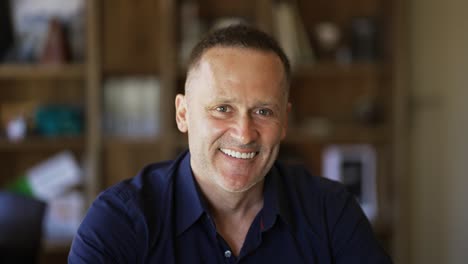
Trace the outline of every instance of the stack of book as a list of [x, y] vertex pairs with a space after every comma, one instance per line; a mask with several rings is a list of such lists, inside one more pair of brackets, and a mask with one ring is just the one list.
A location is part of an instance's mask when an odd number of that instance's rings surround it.
[[107, 80], [104, 85], [104, 127], [107, 134], [112, 136], [133, 137], [153, 137], [158, 135], [160, 124], [159, 98], [160, 88], [159, 80], [153, 77], [126, 77], [124, 78], [112, 78]]

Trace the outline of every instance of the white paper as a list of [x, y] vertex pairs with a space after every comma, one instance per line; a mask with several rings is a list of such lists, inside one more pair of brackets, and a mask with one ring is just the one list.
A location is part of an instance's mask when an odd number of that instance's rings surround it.
[[26, 173], [31, 188], [35, 197], [47, 201], [57, 197], [61, 194], [68, 190], [68, 189], [81, 183], [81, 170], [76, 161], [72, 153], [68, 151], [64, 151], [52, 157], [28, 170]]

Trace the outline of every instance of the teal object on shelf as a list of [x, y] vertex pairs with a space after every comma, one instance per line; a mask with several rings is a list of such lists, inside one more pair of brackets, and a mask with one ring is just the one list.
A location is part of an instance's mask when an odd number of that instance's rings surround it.
[[38, 134], [44, 136], [52, 137], [57, 136], [77, 136], [82, 134], [83, 128], [83, 119], [82, 108], [74, 106], [68, 105], [46, 105], [38, 108], [35, 114], [35, 119], [36, 129]]

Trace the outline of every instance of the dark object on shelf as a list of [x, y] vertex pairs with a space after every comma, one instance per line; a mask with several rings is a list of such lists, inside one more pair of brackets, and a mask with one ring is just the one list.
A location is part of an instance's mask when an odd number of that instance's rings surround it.
[[0, 263], [7, 264], [38, 263], [42, 234], [42, 225], [46, 208], [46, 203], [29, 197], [8, 192], [0, 192]]
[[346, 160], [341, 163], [341, 169], [343, 175], [342, 178], [343, 185], [344, 184], [349, 192], [356, 196], [359, 203], [362, 203], [362, 182], [363, 166], [362, 162], [358, 161], [348, 161]]
[[34, 123], [35, 123], [37, 132], [41, 135], [46, 136], [76, 136], [81, 134], [83, 130], [83, 117], [81, 108], [69, 105], [49, 105], [40, 107], [36, 111]]
[[352, 20], [351, 25], [351, 47], [353, 60], [358, 61], [375, 61], [378, 57], [378, 34], [379, 32], [377, 24], [376, 19], [369, 17], [357, 17]]
[[57, 18], [53, 18], [49, 21], [47, 37], [44, 48], [40, 57], [40, 63], [47, 64], [64, 64], [70, 60], [70, 51], [68, 40], [66, 36], [64, 26]]
[[384, 122], [383, 111], [381, 105], [379, 105], [376, 98], [364, 96], [358, 99], [354, 105], [353, 112], [354, 118], [355, 116], [355, 121], [359, 122], [366, 125], [376, 125]]
[[6, 1], [0, 1], [0, 62], [3, 61], [4, 56], [6, 55], [8, 51], [11, 47], [13, 43], [14, 38], [13, 34], [13, 30], [10, 11], [10, 5], [8, 0]]

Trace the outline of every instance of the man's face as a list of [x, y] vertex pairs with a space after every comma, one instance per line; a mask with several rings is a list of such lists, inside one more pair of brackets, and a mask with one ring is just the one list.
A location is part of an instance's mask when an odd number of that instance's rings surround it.
[[263, 180], [277, 156], [280, 142], [286, 135], [288, 105], [284, 72], [280, 59], [273, 53], [240, 48], [214, 47], [205, 52], [197, 66], [189, 72], [187, 84], [186, 95], [178, 95], [176, 99], [176, 117], [179, 130], [188, 133], [192, 169], [196, 178], [210, 186], [229, 192], [244, 192]]

